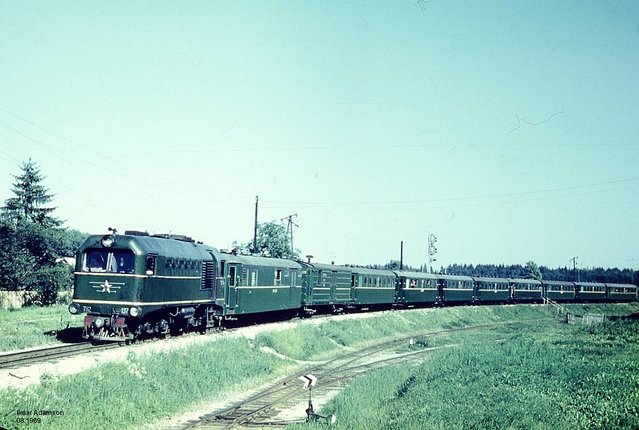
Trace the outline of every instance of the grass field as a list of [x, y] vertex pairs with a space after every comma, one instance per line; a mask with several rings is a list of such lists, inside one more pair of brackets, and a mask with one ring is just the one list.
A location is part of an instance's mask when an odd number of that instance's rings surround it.
[[[579, 325], [569, 326], [549, 321], [535, 325], [510, 325], [473, 333], [459, 333], [430, 339], [433, 345], [458, 344], [462, 346], [435, 351], [422, 365], [385, 368], [355, 381], [322, 409], [321, 414], [338, 416], [336, 429], [632, 429], [639, 428], [639, 320], [627, 320], [588, 326]], [[607, 306], [606, 313], [616, 311]]]
[[[408, 417], [412, 414], [418, 417], [417, 423], [435, 423], [457, 410], [467, 411], [461, 407], [450, 409], [455, 399], [468, 395], [462, 388], [499, 368], [498, 378], [489, 381], [491, 387], [483, 398], [486, 417], [492, 417], [491, 395], [505, 408], [513, 399], [524, 402], [535, 400], [539, 393], [534, 389], [518, 394], [521, 383], [529, 373], [520, 375], [518, 371], [530, 361], [543, 358], [549, 345], [560, 351], [543, 361], [553, 376], [564, 369], [552, 367], [556, 358], [574, 360], [584, 339], [605, 339], [609, 335], [566, 326], [556, 322], [542, 306], [482, 306], [418, 310], [386, 313], [355, 320], [340, 319], [319, 324], [301, 320], [294, 328], [260, 334], [253, 340], [227, 338], [174, 351], [129, 357], [125, 362], [105, 364], [71, 376], [60, 377], [44, 376], [39, 385], [25, 389], [0, 391], [0, 425], [10, 429], [26, 427], [18, 421], [17, 411], [26, 410], [62, 411], [64, 416], [42, 416], [42, 423], [32, 424], [31, 428], [70, 429], [140, 428], [146, 423], [181, 412], [198, 403], [222, 398], [242, 386], [254, 386], [255, 381], [273, 380], [278, 375], [294, 373], [299, 367], [291, 360], [265, 352], [259, 347], [268, 346], [287, 357], [314, 360], [341, 353], [345, 346], [356, 347], [380, 339], [441, 330], [447, 328], [489, 323], [526, 320], [530, 321], [512, 329], [504, 326], [481, 333], [458, 333], [447, 338], [442, 335], [431, 337], [427, 341], [434, 344], [465, 342], [469, 348], [434, 354], [427, 363], [441, 363], [433, 367], [386, 369], [397, 374], [375, 375], [356, 382], [369, 385], [361, 405], [331, 406], [338, 415], [342, 428], [403, 428], [412, 424]], [[567, 410], [575, 412], [577, 406], [571, 402], [569, 379], [565, 378], [548, 389], [546, 395], [565, 402]], [[359, 410], [366, 416], [376, 414], [377, 418], [360, 425], [348, 421], [347, 410]], [[512, 421], [486, 421], [487, 426], [500, 427], [502, 423], [519, 423], [513, 417]], [[605, 343], [605, 348], [630, 341], [613, 335], [616, 343]], [[472, 417], [451, 424], [459, 428], [472, 421]], [[456, 372], [465, 365], [472, 365], [470, 372]], [[630, 314], [637, 305], [622, 305]], [[512, 387], [500, 398], [503, 384]], [[495, 344], [495, 339], [508, 339], [504, 344]], [[385, 407], [398, 401], [392, 411]], [[356, 402], [357, 394], [346, 394]], [[625, 363], [621, 354], [617, 366]], [[598, 409], [591, 412], [600, 420]], [[638, 383], [635, 369], [635, 379], [626, 379]], [[605, 374], [605, 367], [596, 374]], [[431, 393], [430, 386], [439, 388]], [[529, 357], [526, 362], [518, 356]], [[570, 335], [562, 337], [562, 330]], [[528, 355], [519, 352], [531, 350]]]
[[517, 320], [549, 320], [549, 314], [543, 306], [477, 306], [475, 307], [455, 307], [404, 311], [380, 314], [372, 318], [349, 320], [335, 320], [319, 325], [315, 325], [308, 321], [303, 321], [293, 329], [289, 330], [261, 334], [256, 337], [256, 344], [267, 346], [286, 356], [300, 360], [324, 358], [334, 354], [342, 348], [362, 344], [383, 338], [400, 335], [407, 336], [416, 333], [434, 331], [477, 324], [493, 323]]
[[52, 344], [58, 344], [61, 342], [56, 338], [59, 332], [71, 328], [81, 327], [84, 316], [72, 315], [68, 312], [66, 305], [55, 305], [47, 307], [29, 307], [12, 310], [0, 309], [0, 351], [5, 351]]

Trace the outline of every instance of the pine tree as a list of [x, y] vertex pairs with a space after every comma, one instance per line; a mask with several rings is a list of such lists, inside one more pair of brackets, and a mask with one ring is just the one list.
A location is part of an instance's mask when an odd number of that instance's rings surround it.
[[22, 221], [32, 222], [45, 227], [58, 227], [62, 222], [50, 215], [56, 208], [45, 206], [52, 201], [53, 195], [49, 194], [48, 190], [42, 183], [45, 178], [41, 173], [36, 163], [30, 159], [21, 165], [22, 175], [13, 175], [15, 179], [12, 190], [15, 196], [6, 200], [5, 205], [2, 209], [2, 218], [18, 223]]
[[32, 304], [48, 305], [56, 302], [58, 290], [69, 288], [72, 283], [72, 276], [66, 267], [55, 263], [58, 257], [69, 255], [77, 245], [71, 242], [77, 242], [73, 233], [62, 227], [62, 222], [51, 215], [55, 208], [48, 205], [54, 198], [42, 183], [44, 178], [35, 162], [31, 160], [21, 164], [22, 174], [14, 175], [15, 181], [12, 188], [14, 196], [5, 201], [5, 206], [0, 209], [0, 289], [17, 291], [26, 290], [34, 291], [38, 293]]

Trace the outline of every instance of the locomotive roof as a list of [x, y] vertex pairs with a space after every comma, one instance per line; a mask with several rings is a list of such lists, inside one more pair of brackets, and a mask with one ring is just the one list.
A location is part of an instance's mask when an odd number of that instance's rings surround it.
[[115, 249], [131, 249], [137, 254], [146, 254], [151, 253], [166, 257], [191, 259], [210, 260], [211, 254], [218, 255], [219, 251], [215, 248], [202, 244], [167, 238], [149, 236], [127, 235], [116, 235], [114, 244], [108, 248], [104, 248], [101, 243], [102, 239], [106, 235], [92, 235], [81, 245], [80, 251], [90, 248]]

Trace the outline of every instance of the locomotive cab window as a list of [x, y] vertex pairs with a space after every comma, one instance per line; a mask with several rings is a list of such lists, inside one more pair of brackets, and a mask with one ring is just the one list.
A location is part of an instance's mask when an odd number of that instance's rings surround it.
[[135, 268], [135, 258], [133, 252], [129, 250], [112, 250], [97, 249], [93, 250], [86, 250], [85, 256], [83, 270], [90, 272], [126, 273], [133, 273]]

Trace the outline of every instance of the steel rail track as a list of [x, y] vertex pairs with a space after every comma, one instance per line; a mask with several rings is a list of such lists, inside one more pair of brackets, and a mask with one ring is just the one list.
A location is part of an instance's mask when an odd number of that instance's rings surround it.
[[[432, 332], [421, 332], [400, 338], [379, 343], [335, 358], [318, 365], [312, 366], [304, 370], [303, 374], [311, 373], [317, 377], [319, 389], [323, 392], [338, 389], [347, 382], [366, 372], [389, 365], [421, 360], [425, 354], [445, 348], [457, 346], [456, 344], [418, 349], [383, 357], [378, 356], [409, 343], [410, 338], [423, 337], [430, 337], [464, 331], [476, 330], [526, 322], [531, 322], [537, 320], [524, 320], [475, 325]], [[258, 427], [277, 427], [305, 421], [303, 420], [274, 420], [281, 410], [308, 400], [308, 392], [301, 390], [301, 384], [298, 378], [299, 374], [280, 381], [256, 394], [223, 409], [204, 415], [197, 420], [190, 421], [180, 428], [184, 430], [189, 429], [224, 429]]]
[[[153, 337], [142, 339], [136, 339], [131, 342], [114, 342], [104, 341], [100, 343], [93, 343], [87, 340], [72, 344], [67, 344], [48, 346], [40, 348], [6, 353], [0, 353], [0, 369], [14, 368], [47, 361], [53, 359], [64, 358], [96, 351], [110, 349], [120, 347], [127, 345], [140, 345], [148, 342], [163, 341], [182, 338], [190, 336], [200, 336], [203, 334], [193, 331], [174, 336], [168, 335], [161, 337]], [[224, 328], [223, 332], [233, 332], [245, 326], [240, 325], [229, 328]], [[220, 333], [220, 329], [212, 329], [206, 331], [203, 335], [208, 335]], [[316, 317], [319, 318], [328, 317], [329, 315]]]
[[119, 347], [119, 344], [102, 344], [94, 345], [87, 341], [75, 344], [66, 344], [24, 351], [0, 354], [0, 369], [13, 368], [55, 359], [68, 357], [87, 353], [95, 351]]

